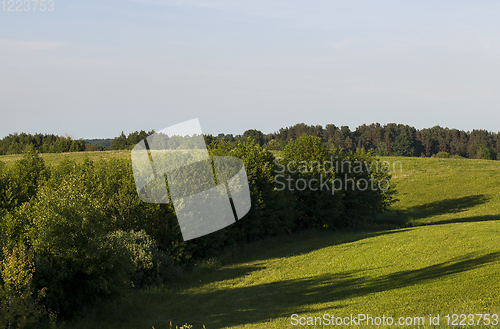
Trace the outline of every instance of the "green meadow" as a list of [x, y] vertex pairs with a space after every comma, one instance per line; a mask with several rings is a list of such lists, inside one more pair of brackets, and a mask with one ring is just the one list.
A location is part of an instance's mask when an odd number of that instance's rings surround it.
[[[391, 317], [394, 321], [393, 327], [423, 328], [452, 326], [454, 320], [458, 327], [499, 327], [500, 257], [500, 162], [484, 160], [388, 157], [382, 159], [390, 162], [401, 161], [402, 169], [393, 173], [393, 182], [397, 187], [399, 201], [386, 213], [376, 218], [366, 227], [350, 231], [309, 231], [298, 234], [273, 238], [235, 249], [228, 250], [219, 257], [199, 264], [183, 276], [183, 281], [175, 286], [158, 287], [130, 293], [121, 299], [105, 303], [76, 320], [61, 324], [63, 328], [198, 328], [270, 328], [333, 327], [327, 323], [306, 326], [294, 325], [291, 317], [294, 313], [296, 321], [308, 321], [362, 314], [374, 317]], [[357, 322], [349, 327], [388, 327]], [[435, 318], [439, 314], [439, 326], [430, 325], [429, 314]], [[401, 326], [396, 323], [401, 316], [406, 321], [416, 321], [409, 325]], [[465, 315], [475, 314], [463, 320]]]
[[[47, 165], [57, 165], [66, 159], [74, 160], [78, 163], [80, 163], [87, 159], [94, 161], [104, 160], [113, 158], [118, 159], [130, 159], [131, 150], [117, 150], [113, 151], [100, 151], [78, 152], [54, 153], [39, 153], [40, 157], [44, 159]], [[10, 155], [0, 155], [0, 161], [4, 162], [7, 165], [13, 164], [16, 161], [22, 158], [23, 154], [14, 154]]]

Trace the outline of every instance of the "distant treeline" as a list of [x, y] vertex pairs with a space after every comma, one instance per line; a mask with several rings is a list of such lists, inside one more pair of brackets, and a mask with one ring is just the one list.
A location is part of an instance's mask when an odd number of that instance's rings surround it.
[[500, 135], [486, 130], [475, 130], [467, 132], [456, 129], [443, 128], [439, 126], [419, 130], [407, 125], [391, 123], [386, 125], [377, 124], [358, 126], [355, 131], [351, 131], [347, 126], [338, 127], [332, 124], [328, 124], [324, 128], [320, 125], [307, 125], [302, 123], [286, 128], [282, 128], [277, 132], [266, 135], [264, 140], [268, 146], [280, 149], [290, 141], [298, 138], [305, 133], [314, 136], [320, 137], [322, 141], [332, 147], [347, 150], [355, 150], [359, 148], [366, 150], [373, 149], [377, 155], [416, 156], [457, 156], [471, 158], [496, 159], [500, 150]]
[[130, 133], [127, 138], [123, 133], [118, 137], [111, 139], [81, 139], [75, 140], [68, 136], [59, 136], [52, 134], [35, 134], [19, 133], [10, 134], [2, 139], [0, 139], [0, 155], [13, 154], [22, 154], [28, 146], [33, 145], [34, 149], [40, 153], [55, 153], [72, 152], [93, 151], [114, 150], [127, 149], [131, 148], [137, 143], [148, 136], [154, 133], [153, 129], [152, 131], [148, 132], [143, 131]]
[[[414, 156], [463, 157], [477, 159], [498, 159], [500, 151], [500, 134], [482, 130], [465, 131], [437, 126], [420, 130], [408, 125], [391, 123], [384, 125], [377, 123], [368, 125], [364, 124], [351, 131], [347, 125], [339, 127], [329, 123], [324, 127], [320, 125], [307, 125], [302, 122], [293, 126], [281, 128], [277, 132], [265, 134], [258, 130], [252, 129], [245, 131], [242, 135], [222, 134], [204, 136], [207, 142], [225, 140], [232, 144], [251, 138], [259, 144], [269, 150], [282, 150], [292, 140], [296, 140], [304, 134], [319, 137], [329, 148], [347, 151], [353, 151], [357, 149], [372, 150], [378, 155]], [[63, 137], [54, 135], [30, 134], [12, 134], [0, 140], [0, 155], [22, 153], [26, 146], [32, 144], [38, 152], [49, 153], [130, 149], [139, 142], [155, 132], [154, 129], [148, 132], [141, 130], [126, 135], [122, 132], [120, 136], [112, 139], [106, 139], [74, 140], [69, 137]]]
[[108, 148], [112, 145], [111, 144], [112, 139], [108, 138], [109, 139], [88, 139], [84, 140], [86, 144], [88, 144], [94, 146], [100, 147], [103, 149]]
[[51, 134], [37, 134], [33, 135], [24, 133], [19, 134], [15, 133], [7, 136], [0, 140], [0, 155], [11, 154], [22, 154], [28, 145], [33, 145], [38, 152], [45, 153], [78, 152], [88, 150], [88, 148], [83, 140], [75, 140], [70, 137], [64, 137]]

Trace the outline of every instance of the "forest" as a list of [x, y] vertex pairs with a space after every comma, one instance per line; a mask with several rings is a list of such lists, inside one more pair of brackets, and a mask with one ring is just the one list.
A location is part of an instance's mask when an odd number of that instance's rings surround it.
[[[500, 151], [500, 134], [483, 130], [464, 131], [456, 129], [443, 128], [439, 126], [419, 130], [408, 125], [391, 123], [384, 125], [377, 123], [359, 126], [352, 132], [348, 126], [339, 127], [329, 123], [324, 127], [320, 125], [308, 125], [300, 123], [289, 127], [281, 128], [273, 133], [265, 134], [255, 129], [250, 129], [239, 135], [221, 133], [216, 136], [206, 135], [207, 139], [211, 140], [215, 139], [220, 140], [224, 139], [233, 144], [237, 143], [241, 140], [251, 137], [260, 145], [271, 151], [282, 151], [288, 143], [306, 134], [317, 137], [330, 148], [334, 147], [340, 149], [348, 151], [356, 151], [356, 149], [373, 150], [375, 154], [382, 156], [436, 157], [461, 157], [475, 159], [498, 159]], [[0, 140], [0, 155], [11, 154], [21, 154], [27, 145], [32, 144], [39, 153], [53, 153], [131, 149], [135, 144], [154, 133], [154, 129], [150, 131], [137, 131], [126, 135], [122, 132], [120, 136], [110, 139], [75, 140], [70, 137], [38, 134], [33, 135], [24, 133], [18, 134], [11, 134]]]

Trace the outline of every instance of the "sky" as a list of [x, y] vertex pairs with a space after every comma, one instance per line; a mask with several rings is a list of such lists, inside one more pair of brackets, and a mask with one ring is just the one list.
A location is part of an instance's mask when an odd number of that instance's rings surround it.
[[420, 129], [437, 125], [464, 130], [483, 129], [500, 132], [500, 1], [417, 1], [251, 0], [132, 0], [30, 1], [18, 2], [0, 1], [0, 137], [17, 132], [69, 135], [74, 138], [109, 138], [139, 130], [159, 130], [184, 121], [198, 118], [205, 134], [229, 133], [241, 134], [249, 128], [269, 133], [297, 123], [346, 125], [353, 129], [362, 124], [395, 122], [410, 125]]

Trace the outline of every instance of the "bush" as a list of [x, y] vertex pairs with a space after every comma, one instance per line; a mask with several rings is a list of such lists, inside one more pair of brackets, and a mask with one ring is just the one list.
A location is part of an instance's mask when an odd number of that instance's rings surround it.
[[478, 149], [477, 154], [477, 158], [480, 159], [492, 160], [493, 158], [491, 153], [489, 149], [481, 145]]
[[380, 156], [387, 156], [388, 154], [386, 144], [385, 142], [379, 142], [377, 145], [376, 154]]
[[240, 242], [255, 241], [265, 236], [274, 235], [287, 231], [288, 223], [294, 214], [289, 208], [287, 204], [292, 199], [286, 199], [275, 189], [274, 176], [276, 169], [275, 159], [272, 153], [262, 148], [257, 144], [249, 140], [242, 140], [230, 151], [229, 155], [240, 158], [244, 163], [246, 170], [250, 192], [252, 207], [246, 216], [236, 223], [230, 232], [231, 238]]
[[[349, 226], [355, 226], [360, 222], [370, 219], [388, 209], [390, 205], [397, 201], [395, 198], [396, 191], [394, 185], [390, 183], [391, 175], [389, 166], [373, 156], [372, 152], [366, 152], [359, 148], [356, 152], [351, 151], [339, 156], [339, 163], [346, 161], [352, 164], [352, 170], [342, 177], [338, 177], [343, 180], [354, 179], [354, 184], [349, 183], [349, 187], [344, 191], [343, 196], [342, 203], [345, 209], [345, 222]], [[350, 186], [355, 184], [356, 188]]]
[[210, 156], [232, 156], [240, 158], [245, 166], [251, 198], [251, 208], [246, 215], [235, 223], [223, 229], [205, 236], [185, 242], [180, 239], [174, 243], [181, 247], [194, 259], [212, 256], [220, 252], [227, 246], [258, 240], [265, 236], [276, 234], [281, 231], [283, 226], [281, 222], [285, 218], [279, 210], [280, 205], [276, 203], [275, 193], [273, 183], [274, 156], [256, 143], [252, 138], [240, 140], [232, 149], [228, 142], [223, 141], [210, 143]]
[[184, 248], [178, 248], [179, 242], [183, 243], [171, 205], [145, 204], [137, 197], [130, 162], [117, 160], [96, 162], [86, 160], [80, 164], [70, 161], [65, 161], [52, 170], [52, 176], [38, 191], [34, 198], [4, 215], [2, 229], [6, 239], [11, 243], [22, 243], [33, 249], [37, 270], [34, 281], [38, 288], [47, 287], [47, 295], [43, 302], [49, 308], [59, 312], [64, 316], [83, 309], [97, 300], [119, 295], [123, 290], [133, 286], [144, 286], [165, 282], [180, 275], [168, 250], [181, 255], [178, 260], [183, 261]]
[[41, 188], [36, 199], [20, 208], [13, 216], [14, 220], [22, 224], [25, 228], [17, 238], [33, 249], [37, 271], [34, 279], [38, 288], [47, 287], [47, 296], [43, 302], [49, 309], [62, 311], [63, 315], [79, 310], [98, 299], [119, 294], [122, 289], [129, 286], [128, 274], [132, 265], [124, 251], [106, 237], [110, 224], [98, 199], [93, 198], [86, 187], [79, 185], [74, 177], [69, 177], [58, 189]]
[[[319, 228], [326, 228], [331, 227], [338, 228], [355, 226], [359, 222], [381, 212], [394, 202], [394, 189], [389, 185], [386, 191], [377, 187], [379, 182], [390, 179], [389, 172], [375, 169], [380, 167], [380, 161], [373, 157], [372, 153], [367, 153], [360, 149], [343, 153], [339, 151], [331, 151], [323, 144], [319, 138], [304, 134], [298, 139], [289, 143], [283, 152], [283, 159], [280, 161], [284, 180], [290, 178], [296, 185], [292, 184], [294, 199], [294, 206], [298, 214], [293, 229], [300, 230], [312, 227]], [[353, 188], [359, 184], [367, 184], [368, 181], [378, 188], [363, 190], [364, 186], [360, 188]], [[285, 187], [282, 181], [282, 188], [290, 189], [290, 185]], [[300, 181], [302, 185], [307, 184], [304, 188], [298, 186]]]
[[130, 160], [113, 160], [94, 162], [86, 159], [83, 163], [77, 164], [73, 161], [64, 161], [52, 170], [52, 175], [48, 185], [53, 189], [57, 189], [70, 177], [78, 181], [79, 186], [85, 187], [85, 191], [100, 203], [105, 217], [110, 226], [109, 231], [118, 230], [128, 231], [133, 230], [138, 231], [143, 230], [156, 241], [160, 250], [170, 252], [179, 261], [186, 259], [187, 255], [177, 245], [173, 246], [172, 241], [183, 241], [172, 204], [149, 204], [141, 201], [137, 194]]
[[45, 165], [45, 161], [39, 156], [33, 145], [29, 145], [26, 149], [22, 158], [17, 160], [11, 168], [0, 168], [0, 187], [4, 187], [0, 191], [0, 206], [6, 210], [10, 211], [28, 201], [35, 196], [39, 187], [49, 176], [49, 172]]
[[108, 237], [112, 245], [121, 246], [127, 254], [127, 258], [131, 260], [132, 264], [130, 275], [130, 279], [133, 285], [141, 287], [164, 283], [170, 281], [179, 277], [179, 269], [175, 267], [173, 257], [166, 253], [159, 251], [156, 242], [143, 230], [137, 232], [132, 230], [128, 231], [119, 230], [109, 234]]
[[[340, 223], [344, 208], [341, 202], [342, 197], [341, 193], [333, 194], [331, 190], [322, 186], [322, 181], [329, 181], [326, 185], [330, 187], [335, 174], [330, 165], [324, 166], [325, 163], [329, 163], [334, 164], [334, 154], [329, 151], [326, 145], [322, 143], [320, 138], [303, 134], [299, 139], [290, 141], [283, 151], [283, 159], [279, 161], [281, 169], [276, 172], [281, 176], [277, 176], [279, 188], [282, 192], [287, 191], [293, 195], [293, 206], [297, 214], [292, 230], [296, 231], [311, 228], [335, 227], [342, 226]], [[303, 189], [300, 185], [303, 181], [308, 185]], [[287, 182], [285, 186], [285, 179]]]
[[449, 153], [447, 152], [438, 152], [438, 153], [432, 156], [432, 157], [439, 158], [449, 158], [451, 157]]
[[2, 260], [0, 268], [2, 283], [0, 287], [0, 326], [11, 328], [11, 327], [22, 328], [29, 324], [36, 323], [39, 318], [45, 313], [43, 308], [39, 304], [40, 299], [44, 297], [46, 288], [41, 289], [34, 294], [34, 288], [32, 284], [34, 270], [35, 272], [32, 256], [24, 248], [14, 247], [9, 249], [4, 246], [2, 250]]
[[272, 151], [277, 151], [281, 150], [281, 146], [279, 142], [275, 139], [273, 139], [269, 141], [265, 146], [266, 149]]

